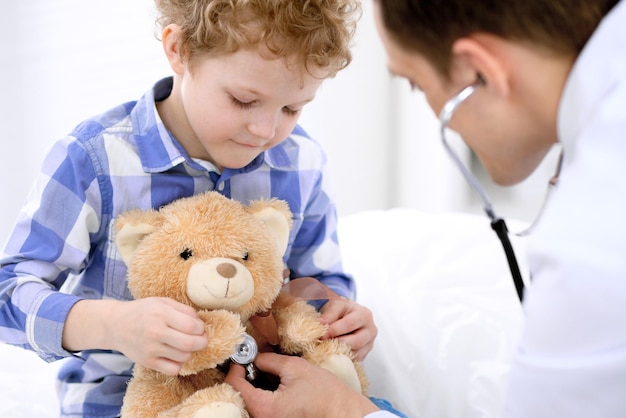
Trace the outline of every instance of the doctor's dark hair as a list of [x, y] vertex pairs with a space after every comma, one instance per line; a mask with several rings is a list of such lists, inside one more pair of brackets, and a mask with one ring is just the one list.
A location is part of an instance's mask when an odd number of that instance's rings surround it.
[[542, 47], [553, 54], [577, 56], [601, 20], [619, 0], [375, 0], [380, 9], [383, 23], [391, 38], [401, 47], [407, 51], [421, 53], [444, 77], [449, 75], [451, 61], [451, 47], [456, 39], [475, 33], [487, 33], [506, 39], [528, 43]]
[[321, 69], [327, 77], [331, 77], [350, 64], [352, 58], [350, 49], [357, 22], [361, 15], [360, 0], [154, 0], [160, 16], [156, 22], [161, 29], [170, 24], [179, 25], [182, 33], [179, 46], [185, 59], [191, 60], [200, 56], [214, 56], [233, 53], [239, 50], [266, 46], [272, 55], [279, 58], [294, 58], [310, 73]]

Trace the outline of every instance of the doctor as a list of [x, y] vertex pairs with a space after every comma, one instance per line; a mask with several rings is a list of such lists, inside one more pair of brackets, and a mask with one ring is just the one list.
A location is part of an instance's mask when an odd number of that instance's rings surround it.
[[[626, 417], [626, 0], [509, 0], [505, 1], [463, 0], [438, 1], [416, 0], [375, 0], [375, 16], [391, 72], [408, 79], [413, 87], [423, 91], [432, 109], [439, 114], [449, 101], [459, 102], [449, 122], [478, 156], [494, 181], [505, 186], [527, 179], [554, 145], [560, 142], [563, 152], [561, 176], [529, 241], [529, 254], [532, 282], [524, 294], [525, 330], [513, 363], [504, 417]], [[325, 372], [299, 359], [267, 354], [258, 357], [256, 366], [281, 377], [281, 386], [274, 392], [261, 391], [247, 384], [241, 368], [232, 368], [227, 380], [240, 390], [254, 417], [312, 416], [327, 417], [377, 417], [390, 416]]]

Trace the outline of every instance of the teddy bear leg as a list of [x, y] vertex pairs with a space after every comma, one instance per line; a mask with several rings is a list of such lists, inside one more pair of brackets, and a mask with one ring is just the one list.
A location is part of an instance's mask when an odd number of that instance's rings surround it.
[[356, 369], [352, 360], [344, 354], [334, 354], [325, 359], [320, 365], [323, 368], [331, 372], [344, 381], [349, 386], [358, 392], [362, 392], [362, 386]]
[[346, 344], [336, 339], [330, 339], [320, 342], [303, 353], [303, 357], [309, 361], [331, 372], [341, 379], [349, 386], [358, 392], [366, 394], [367, 390], [367, 379], [361, 364], [353, 360], [353, 356], [351, 348]]
[[199, 390], [189, 397], [179, 405], [158, 415], [159, 418], [249, 418], [243, 400], [239, 394], [229, 385], [223, 383], [211, 387]]
[[200, 408], [192, 417], [195, 418], [238, 418], [242, 417], [242, 412], [240, 408], [236, 405], [231, 403], [225, 402], [214, 402], [209, 405]]
[[154, 417], [161, 411], [166, 411], [175, 406], [180, 404], [183, 400], [194, 393], [195, 389], [194, 387], [178, 380], [164, 375], [156, 371], [145, 368], [139, 365], [135, 365], [133, 376], [128, 385], [126, 393], [124, 397], [121, 413], [121, 418], [147, 418]]

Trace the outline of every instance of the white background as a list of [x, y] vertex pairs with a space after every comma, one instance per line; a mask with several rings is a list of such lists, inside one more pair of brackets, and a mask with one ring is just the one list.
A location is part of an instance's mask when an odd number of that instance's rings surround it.
[[[65, 135], [80, 121], [120, 103], [137, 99], [159, 79], [170, 74], [159, 43], [154, 36], [154, 16], [152, 0], [28, 0], [4, 1], [0, 2], [0, 76], [2, 92], [0, 102], [0, 243], [7, 237], [47, 150], [55, 140]], [[374, 29], [370, 0], [364, 0], [364, 13], [355, 45], [353, 64], [334, 79], [326, 81], [315, 102], [308, 106], [301, 120], [305, 129], [326, 147], [336, 188], [339, 214], [346, 215], [369, 210], [402, 207], [431, 211], [480, 212], [476, 200], [445, 154], [439, 138], [437, 121], [420, 94], [410, 94], [407, 82], [390, 78], [386, 67], [385, 56]], [[40, 370], [33, 353], [20, 350], [14, 357], [3, 356], [5, 364], [0, 368], [12, 391], [4, 393], [3, 406], [26, 411], [21, 415], [15, 410], [7, 416], [32, 416], [33, 407], [23, 389], [32, 383], [29, 364], [37, 375], [36, 400], [54, 406], [53, 369]], [[552, 170], [551, 161], [524, 184], [511, 189], [498, 188], [489, 183], [482, 172], [476, 171], [486, 185], [500, 214], [526, 220], [531, 219], [539, 207], [545, 189], [544, 185]], [[37, 417], [54, 416], [53, 408], [39, 410]], [[447, 237], [444, 225], [438, 244]], [[437, 239], [427, 243], [437, 249]], [[452, 238], [448, 247], [453, 248], [456, 240]], [[470, 154], [461, 146], [464, 156]]]
[[[58, 0], [52, 1], [21, 0], [0, 2], [0, 44], [2, 92], [0, 104], [0, 184], [2, 195], [0, 206], [0, 243], [6, 238], [46, 152], [53, 141], [65, 135], [80, 121], [120, 103], [137, 99], [159, 79], [171, 74], [154, 33], [154, 8], [151, 0]], [[366, 210], [408, 207], [429, 211], [480, 211], [472, 194], [445, 154], [439, 138], [437, 121], [419, 93], [410, 93], [407, 82], [389, 77], [384, 52], [374, 29], [370, 1], [364, 0], [364, 11], [354, 49], [354, 60], [350, 67], [323, 85], [316, 101], [307, 107], [300, 121], [304, 128], [325, 146], [328, 153], [340, 216]], [[496, 188], [485, 179], [496, 208], [505, 216], [530, 220], [540, 205], [550, 168], [546, 168], [523, 184], [513, 189]], [[460, 142], [463, 155], [470, 155]]]

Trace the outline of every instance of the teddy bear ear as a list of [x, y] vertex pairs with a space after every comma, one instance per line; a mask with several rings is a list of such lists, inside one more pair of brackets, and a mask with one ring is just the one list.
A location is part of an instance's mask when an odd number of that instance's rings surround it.
[[274, 237], [280, 254], [284, 254], [287, 249], [291, 225], [291, 221], [290, 212], [281, 208], [276, 206], [275, 202], [271, 202], [268, 206], [261, 202], [258, 202], [250, 206], [250, 211], [253, 217], [262, 221], [267, 229]]
[[147, 211], [133, 210], [119, 216], [115, 224], [116, 228], [115, 243], [120, 254], [126, 265], [129, 265], [137, 248], [144, 238], [154, 232], [161, 221], [161, 217], [159, 213], [155, 211]]

